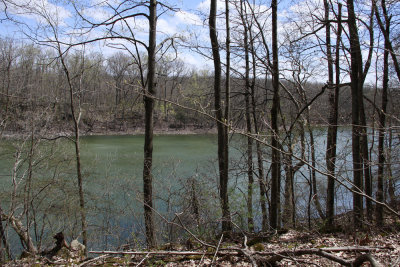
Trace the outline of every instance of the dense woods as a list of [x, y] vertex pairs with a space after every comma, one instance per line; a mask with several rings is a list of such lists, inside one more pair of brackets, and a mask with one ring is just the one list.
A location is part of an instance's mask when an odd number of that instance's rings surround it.
[[[400, 149], [400, 90], [399, 52], [400, 48], [399, 1], [376, 1], [281, 1], [215, 0], [199, 2], [195, 8], [187, 9], [176, 1], [23, 1], [5, 0], [0, 3], [0, 183], [2, 187], [0, 201], [0, 263], [14, 259], [21, 249], [33, 254], [42, 254], [54, 234], [61, 231], [71, 239], [82, 240], [85, 256], [90, 246], [102, 249], [141, 248], [158, 249], [163, 243], [193, 240], [218, 252], [219, 239], [246, 236], [245, 249], [239, 251], [254, 265], [261, 263], [274, 264], [282, 259], [247, 254], [247, 236], [262, 238], [292, 229], [304, 229], [327, 233], [364, 231], [371, 227], [393, 231], [400, 218]], [[125, 209], [109, 197], [113, 190], [121, 190], [121, 197], [137, 194], [137, 189], [111, 187], [104, 179], [97, 185], [106, 187], [104, 196], [97, 197], [86, 187], [90, 172], [81, 160], [83, 135], [144, 134], [142, 176], [140, 195], [135, 198], [140, 204], [123, 234], [118, 232], [112, 216], [126, 216]], [[154, 133], [216, 133], [215, 171], [194, 170], [179, 186], [164, 187], [154, 181], [166, 181], [167, 177], [154, 177], [153, 145]], [[327, 253], [310, 251], [305, 252], [327, 258]], [[171, 22], [183, 17], [181, 29]], [[22, 245], [10, 246], [11, 239], [19, 240]], [[196, 64], [187, 62], [188, 55], [194, 55]], [[137, 235], [135, 224], [145, 224]], [[165, 25], [169, 21], [175, 32], [168, 31]], [[358, 259], [373, 264], [373, 258]], [[101, 235], [113, 235], [112, 242]], [[217, 241], [218, 246], [208, 244]]]

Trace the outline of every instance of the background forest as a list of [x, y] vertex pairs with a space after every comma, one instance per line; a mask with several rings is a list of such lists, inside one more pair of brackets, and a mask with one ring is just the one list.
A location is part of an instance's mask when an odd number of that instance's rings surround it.
[[[0, 208], [0, 262], [12, 259], [23, 249], [35, 255], [51, 245], [54, 233], [62, 231], [69, 240], [78, 239], [89, 249], [154, 248], [165, 242], [183, 242], [195, 236], [198, 242], [245, 232], [250, 236], [270, 234], [283, 229], [311, 229], [326, 232], [365, 230], [373, 225], [392, 230], [399, 219], [400, 78], [399, 55], [400, 48], [399, 1], [322, 0], [284, 1], [210, 0], [197, 3], [180, 1], [48, 1], [2, 0], [0, 4]], [[157, 150], [153, 143], [163, 139], [167, 133], [198, 133], [204, 145], [213, 151], [207, 158], [211, 163], [181, 175], [177, 162], [165, 167], [152, 159]], [[87, 153], [91, 135], [122, 135], [140, 134], [143, 156], [128, 163], [141, 173], [118, 175], [111, 170], [119, 168], [118, 159], [98, 164], [98, 155]]]

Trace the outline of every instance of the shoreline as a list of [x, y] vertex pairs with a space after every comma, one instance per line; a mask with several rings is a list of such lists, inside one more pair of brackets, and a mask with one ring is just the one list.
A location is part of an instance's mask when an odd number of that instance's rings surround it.
[[[185, 128], [181, 128], [159, 127], [155, 128], [153, 132], [154, 135], [194, 135], [213, 134], [217, 134], [217, 127], [202, 127], [186, 126]], [[130, 128], [125, 130], [121, 130], [105, 129], [103, 127], [99, 127], [94, 129], [88, 130], [83, 127], [80, 130], [80, 137], [95, 136], [122, 136], [131, 135], [133, 136], [144, 135], [145, 131], [144, 127]], [[36, 136], [40, 136], [45, 139], [55, 139], [65, 137], [74, 137], [74, 130], [58, 130], [60, 131], [52, 130], [44, 131], [44, 134], [36, 133]], [[29, 137], [30, 133], [25, 131], [23, 132], [7, 131], [3, 131], [0, 137], [0, 139], [20, 139]], [[320, 125], [312, 125], [316, 129], [325, 128], [328, 126], [318, 124]], [[347, 126], [338, 126], [341, 128], [345, 128]]]
[[[210, 128], [199, 128], [187, 127], [184, 129], [160, 128], [154, 129], [153, 134], [156, 135], [192, 135], [213, 134], [217, 133], [216, 127]], [[124, 136], [128, 135], [137, 136], [146, 134], [144, 128], [138, 128], [134, 129], [128, 129], [124, 131], [105, 130], [101, 130], [89, 131], [80, 130], [80, 137], [95, 136]], [[24, 138], [30, 136], [30, 133], [26, 132], [20, 133], [16, 132], [4, 131], [1, 136], [0, 139], [19, 139]], [[73, 131], [62, 131], [58, 132], [50, 132], [42, 137], [49, 139], [53, 139], [65, 137], [73, 137], [74, 133]]]

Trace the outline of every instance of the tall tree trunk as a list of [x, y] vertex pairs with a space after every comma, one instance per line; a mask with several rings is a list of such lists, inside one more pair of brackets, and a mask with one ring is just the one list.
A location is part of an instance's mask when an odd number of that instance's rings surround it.
[[289, 132], [287, 137], [288, 143], [287, 142], [288, 150], [288, 154], [284, 155], [285, 163], [285, 173], [286, 175], [285, 180], [284, 203], [282, 223], [284, 227], [289, 228], [294, 227], [294, 204], [293, 206], [294, 200], [294, 190], [293, 185], [294, 173], [292, 156], [293, 152], [292, 147], [292, 136]]
[[[361, 153], [363, 168], [365, 188], [365, 192], [367, 196], [372, 197], [372, 175], [370, 158], [368, 144], [368, 136], [366, 115], [365, 112], [363, 88], [366, 76], [369, 68], [371, 64], [372, 55], [373, 51], [374, 33], [373, 29], [374, 13], [374, 9], [375, 8], [371, 7], [371, 13], [369, 18], [370, 22], [369, 29], [370, 40], [369, 47], [369, 53], [363, 70], [361, 66], [360, 74], [361, 78], [359, 80], [359, 94], [360, 98], [359, 107], [361, 137], [360, 139]], [[372, 202], [370, 198], [366, 198], [366, 207], [367, 219], [372, 222]], [[360, 52], [360, 61], [362, 64], [362, 55]]]
[[[80, 132], [79, 130], [80, 112], [78, 117], [77, 119], [73, 113], [75, 132], [75, 143], [74, 141], [75, 146], [76, 162], [76, 166], [78, 181], [80, 207], [81, 219], [82, 231], [83, 245], [85, 246], [85, 250], [86, 252], [87, 244], [87, 227], [86, 214], [84, 197], [83, 186], [83, 180], [81, 167], [80, 146]], [[72, 93], [71, 91], [71, 99], [73, 98]], [[71, 108], [73, 105], [73, 103], [71, 103]]]
[[[252, 133], [251, 117], [250, 108], [251, 87], [250, 82], [250, 64], [248, 38], [248, 29], [246, 23], [245, 16], [244, 18], [245, 10], [244, 1], [240, 1], [240, 15], [244, 30], [243, 35], [243, 39], [245, 59], [245, 91], [244, 95], [245, 99], [245, 109], [246, 129], [248, 134]], [[253, 138], [249, 136], [247, 138], [247, 170], [248, 180], [247, 213], [247, 218], [248, 228], [251, 233], [254, 229], [253, 210], [253, 194], [254, 178], [253, 174], [254, 170], [253, 163]]]
[[[338, 121], [338, 110], [340, 75], [340, 46], [342, 27], [341, 23], [342, 19], [341, 14], [342, 6], [340, 3], [338, 6], [338, 23], [335, 60], [335, 76], [336, 81], [335, 88], [330, 82], [329, 87], [330, 91], [329, 98], [330, 109], [327, 141], [326, 158], [326, 163], [328, 174], [327, 200], [326, 205], [326, 210], [327, 226], [332, 227], [334, 223], [334, 213], [335, 193], [335, 174], [336, 152], [337, 139]], [[330, 29], [327, 28], [327, 40], [330, 35]], [[324, 2], [327, 6], [328, 4], [326, 0]], [[329, 18], [329, 13], [325, 15]], [[330, 65], [329, 60], [328, 61], [328, 65]], [[329, 42], [330, 44], [330, 37]], [[329, 50], [330, 52], [330, 45]], [[333, 83], [333, 76], [332, 81]]]
[[[378, 151], [378, 180], [376, 198], [379, 202], [384, 202], [384, 171], [385, 159], [384, 150], [385, 130], [386, 114], [388, 98], [389, 67], [389, 47], [388, 40], [385, 39], [384, 61], [383, 76], [382, 92], [381, 101], [381, 108], [379, 116], [379, 128]], [[384, 222], [383, 217], [383, 208], [381, 205], [377, 205], [376, 210], [376, 223], [378, 226], [382, 226]], [[385, 34], [389, 35], [390, 25], [390, 20], [386, 14], [386, 9], [385, 0], [382, 0], [382, 8], [386, 18], [385, 23]]]
[[[61, 45], [62, 44], [58, 43], [58, 53], [60, 56], [61, 63], [65, 74], [68, 85], [69, 91], [69, 101], [70, 109], [73, 121], [75, 138], [74, 142], [75, 150], [76, 168], [78, 184], [78, 190], [80, 210], [83, 245], [85, 246], [85, 254], [87, 247], [87, 226], [86, 215], [85, 202], [83, 188], [83, 180], [81, 167], [80, 146], [80, 130], [79, 125], [81, 116], [80, 107], [80, 101], [78, 98], [78, 112], [75, 108], [75, 94], [80, 95], [80, 94], [74, 91], [74, 87], [72, 83], [72, 79], [65, 61], [64, 55], [61, 49]], [[81, 74], [83, 76], [83, 69]], [[84, 67], [82, 64], [82, 68]]]
[[155, 96], [156, 85], [155, 80], [155, 66], [156, 32], [157, 14], [156, 16], [157, 1], [151, 0], [149, 8], [149, 31], [148, 62], [147, 85], [147, 91], [144, 97], [145, 113], [145, 131], [144, 154], [143, 181], [144, 212], [146, 235], [146, 239], [148, 248], [152, 248], [156, 247], [156, 242], [154, 222], [153, 211], [152, 165], [153, 157], [153, 127], [154, 123], [153, 119], [154, 105], [154, 101], [153, 96]]
[[[329, 19], [330, 8], [328, 0], [324, 0], [325, 17], [326, 25], [326, 41], [328, 72], [328, 89], [330, 90], [329, 95], [330, 112], [328, 120], [329, 121], [327, 139], [326, 160], [326, 164], [328, 172], [327, 205], [327, 222], [329, 226], [333, 226], [334, 204], [334, 168], [335, 170], [334, 164], [336, 148], [334, 145], [337, 142], [333, 138], [336, 132], [335, 124], [334, 120], [335, 114], [335, 89], [333, 86], [333, 61], [331, 49], [331, 25]], [[341, 11], [339, 6], [339, 15]], [[337, 19], [340, 20], [340, 14]]]
[[[268, 221], [267, 217], [266, 200], [266, 183], [264, 183], [264, 175], [263, 154], [260, 142], [256, 140], [257, 161], [258, 175], [259, 184], [260, 190], [259, 189], [260, 197], [260, 203], [262, 215], [262, 231], [265, 232], [268, 230], [267, 227]], [[249, 26], [250, 48], [252, 57], [252, 61], [253, 75], [251, 86], [251, 97], [252, 105], [251, 103], [252, 108], [251, 110], [252, 114], [255, 133], [258, 135], [260, 132], [257, 116], [255, 93], [256, 73], [256, 56], [254, 46], [254, 42], [251, 29]]]
[[[224, 118], [225, 122], [229, 124], [230, 116], [230, 64], [230, 42], [231, 44], [230, 37], [230, 25], [229, 4], [229, 0], [225, 0], [225, 9], [226, 15], [225, 13], [226, 35], [226, 65], [225, 102], [225, 116]], [[229, 128], [227, 125], [223, 125], [224, 133], [223, 139], [224, 139], [223, 153], [224, 155], [224, 169], [226, 184], [226, 188], [228, 185], [228, 181], [229, 159]], [[226, 190], [226, 205], [228, 209], [224, 218], [227, 217], [228, 219], [227, 231], [231, 231], [229, 204], [228, 198], [227, 187]]]
[[[359, 192], [362, 191], [363, 186], [362, 179], [363, 170], [361, 154], [362, 152], [360, 145], [360, 137], [361, 133], [360, 124], [360, 107], [362, 99], [362, 89], [360, 87], [362, 76], [362, 58], [357, 25], [355, 16], [353, 0], [347, 0], [348, 18], [348, 24], [350, 36], [351, 71], [351, 85], [352, 107], [352, 145], [353, 167], [353, 176], [354, 190]], [[363, 204], [361, 195], [354, 191], [353, 196], [353, 210], [354, 228], [361, 228], [363, 219]]]
[[6, 71], [6, 75], [7, 77], [6, 81], [7, 82], [3, 81], [3, 85], [5, 97], [6, 98], [4, 108], [5, 111], [3, 117], [0, 121], [0, 128], [1, 126], [0, 133], [0, 138], [2, 137], [3, 133], [7, 126], [8, 122], [9, 111], [10, 99], [10, 95], [9, 93], [11, 85], [11, 68], [13, 60], [12, 58], [11, 45], [10, 46], [10, 50], [8, 54]]
[[[361, 100], [360, 107], [360, 117], [361, 133], [360, 144], [362, 151], [361, 150], [362, 156], [363, 168], [364, 178], [365, 192], [368, 196], [372, 197], [372, 175], [371, 170], [369, 153], [368, 144], [368, 136], [366, 122], [365, 108], [364, 107], [363, 100]], [[372, 203], [370, 199], [366, 197], [366, 216], [369, 221], [372, 221]], [[361, 99], [362, 97], [362, 91], [361, 93]]]
[[228, 163], [227, 152], [228, 146], [223, 123], [223, 115], [221, 103], [221, 61], [220, 57], [216, 26], [216, 22], [217, 0], [211, 0], [210, 6], [209, 25], [209, 31], [213, 57], [214, 67], [214, 105], [217, 122], [218, 142], [218, 154], [219, 176], [219, 190], [222, 213], [222, 232], [230, 232], [232, 228], [229, 204], [228, 191]]
[[393, 133], [391, 118], [389, 116], [388, 139], [388, 143], [387, 150], [386, 165], [388, 180], [388, 192], [390, 199], [390, 204], [392, 207], [396, 207], [395, 183], [392, 170], [392, 164], [391, 157], [392, 153]]
[[270, 226], [272, 229], [276, 229], [280, 227], [279, 219], [280, 203], [280, 196], [281, 170], [280, 155], [278, 117], [280, 103], [279, 92], [279, 70], [278, 51], [277, 28], [278, 21], [277, 20], [277, 11], [278, 5], [277, 0], [272, 0], [271, 6], [272, 8], [272, 52], [273, 56], [272, 73], [273, 95], [273, 101], [271, 109], [271, 123], [272, 131], [271, 144], [272, 148], [271, 179], [271, 198], [270, 221]]
[[[253, 208], [253, 196], [254, 178], [253, 173], [254, 169], [253, 164], [253, 140], [251, 136], [247, 137], [247, 165], [248, 183], [248, 187], [247, 208], [248, 212], [247, 216], [248, 228], [251, 233], [254, 229]], [[246, 97], [246, 108], [245, 106], [246, 112], [246, 117], [247, 133], [251, 135], [252, 129], [251, 125], [250, 108], [250, 99], [249, 92], [246, 92], [245, 99]]]
[[[229, 123], [230, 117], [230, 66], [231, 68], [230, 59], [230, 42], [231, 44], [230, 35], [230, 29], [229, 0], [225, 0], [225, 10], [226, 38], [226, 76], [225, 93], [225, 119], [227, 123]], [[228, 150], [229, 131], [229, 127], [228, 126], [224, 126], [225, 130], [226, 149], [225, 154], [226, 159], [230, 158], [229, 157]]]
[[316, 162], [315, 143], [314, 136], [311, 125], [310, 121], [309, 114], [307, 114], [307, 125], [308, 131], [310, 138], [311, 159], [311, 163], [312, 167], [311, 172], [311, 179], [313, 194], [313, 198], [316, 209], [321, 219], [323, 219], [326, 217], [323, 212], [322, 209], [319, 198], [318, 190], [317, 189], [316, 171], [317, 165], [316, 167]]

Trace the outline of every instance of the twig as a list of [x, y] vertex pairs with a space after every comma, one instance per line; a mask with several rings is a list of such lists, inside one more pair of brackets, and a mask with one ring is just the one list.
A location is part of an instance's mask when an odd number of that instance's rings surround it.
[[194, 238], [196, 239], [196, 241], [200, 243], [204, 246], [213, 247], [211, 248], [216, 248], [215, 246], [208, 244], [200, 239], [195, 235], [188, 229], [185, 227], [180, 218], [178, 213], [175, 213], [176, 218], [177, 217], [181, 227]]
[[203, 254], [200, 261], [199, 266], [202, 266], [203, 261], [206, 254], [207, 253], [203, 253]]
[[[139, 94], [153, 99], [159, 101], [161, 101], [183, 108], [183, 109], [193, 111], [206, 117], [218, 123], [220, 123], [227, 127], [232, 133], [236, 133], [243, 136], [252, 138], [254, 140], [266, 146], [279, 151], [282, 154], [291, 156], [295, 159], [305, 163], [304, 164], [322, 175], [329, 177], [335, 180], [342, 186], [351, 192], [370, 200], [375, 203], [384, 207], [391, 213], [400, 218], [400, 213], [395, 210], [385, 203], [379, 201], [363, 192], [361, 189], [354, 185], [352, 181], [343, 177], [349, 184], [348, 185], [333, 175], [317, 168], [310, 163], [299, 157], [283, 150], [273, 146], [264, 140], [262, 140], [255, 135], [235, 128], [228, 122], [218, 120], [213, 116], [204, 111], [189, 107], [167, 99], [159, 98], [139, 91], [135, 91]], [[321, 92], [310, 101], [316, 100], [314, 98], [318, 97]], [[341, 84], [341, 86], [346, 86], [349, 84]]]
[[135, 266], [138, 267], [139, 266], [149, 257], [150, 253], [146, 254], [146, 256]]
[[392, 250], [395, 248], [389, 247], [369, 247], [361, 246], [363, 247], [353, 246], [346, 246], [344, 247], [328, 247], [320, 248], [320, 250], [328, 252], [340, 252], [344, 251], [349, 252], [367, 252], [385, 250]]
[[394, 262], [391, 266], [400, 266], [400, 255]]
[[351, 263], [351, 266], [358, 267], [358, 266], [362, 266], [364, 262], [370, 262], [371, 266], [374, 267], [382, 267], [382, 265], [377, 261], [369, 254], [363, 254], [359, 256]]
[[213, 265], [217, 254], [221, 243], [223, 238], [223, 234], [221, 234], [221, 237], [218, 244], [216, 248], [216, 250], [211, 263], [211, 267]]
[[81, 267], [93, 262], [94, 262], [101, 259], [109, 257], [109, 255], [103, 255], [96, 257], [92, 259], [88, 260], [84, 262], [77, 266], [80, 267]]
[[167, 219], [155, 209], [146, 204], [141, 200], [138, 198], [136, 198], [137, 200], [138, 201], [150, 208], [162, 219], [167, 223], [167, 224], [176, 226], [181, 228], [187, 232], [190, 235], [198, 242], [202, 245], [207, 247], [216, 248], [216, 246], [209, 244], [204, 241], [203, 241], [200, 239], [188, 229], [185, 226], [182, 222], [180, 218], [178, 213], [175, 213], [175, 215], [178, 219], [179, 220], [179, 224], [172, 221], [170, 221]]
[[253, 254], [250, 250], [246, 249], [240, 249], [240, 252], [249, 259], [253, 267], [257, 267], [257, 262], [255, 258], [254, 259]]
[[[162, 255], [160, 256], [167, 255], [196, 255], [201, 255], [205, 254], [209, 255], [213, 255], [213, 252], [195, 251], [150, 251], [152, 252], [146, 251], [91, 251], [88, 253], [97, 254], [114, 254], [139, 255], [143, 255], [147, 254], [152, 255]], [[230, 254], [234, 255], [239, 254], [235, 251], [223, 251], [219, 250], [217, 254]]]

